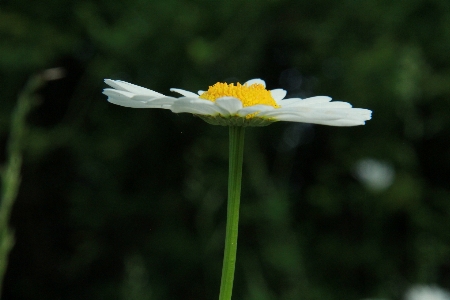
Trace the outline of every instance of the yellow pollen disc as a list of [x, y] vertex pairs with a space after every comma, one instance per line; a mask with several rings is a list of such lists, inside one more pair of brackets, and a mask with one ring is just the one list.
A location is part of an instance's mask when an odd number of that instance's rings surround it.
[[240, 99], [244, 107], [256, 105], [269, 105], [275, 108], [279, 107], [276, 102], [271, 95], [270, 91], [266, 90], [262, 84], [255, 83], [249, 86], [246, 84], [242, 85], [238, 82], [235, 86], [232, 82], [231, 84], [223, 83], [218, 82], [212, 86], [210, 86], [208, 90], [198, 97], [198, 98], [209, 100], [214, 102], [217, 99], [223, 97], [232, 97]]

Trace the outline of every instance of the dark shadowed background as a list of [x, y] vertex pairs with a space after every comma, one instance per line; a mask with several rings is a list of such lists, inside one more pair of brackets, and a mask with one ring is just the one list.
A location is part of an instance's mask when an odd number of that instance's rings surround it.
[[252, 78], [264, 78], [269, 89], [286, 88], [289, 97], [327, 96], [373, 110], [373, 119], [364, 126], [346, 128], [282, 122], [260, 128], [249, 128], [246, 133], [241, 219], [234, 300], [358, 299], [403, 299], [404, 292], [417, 283], [450, 289], [450, 2], [446, 0], [385, 1], [325, 0], [313, 1], [281, 0], [223, 1], [202, 0], [126, 1], [111, 0], [59, 1], [0, 0], [0, 157], [3, 164], [11, 117], [18, 95], [30, 76], [49, 68], [61, 68], [65, 77], [47, 82], [36, 94], [41, 102], [29, 115], [21, 188], [10, 219], [16, 238], [4, 282], [3, 299], [107, 299], [154, 300], [165, 299], [202, 300], [218, 298], [223, 247], [227, 182], [228, 128], [210, 125], [188, 114], [174, 114], [167, 110], [122, 108], [108, 103], [102, 93], [104, 78], [121, 79], [170, 95], [171, 86], [197, 92], [218, 81], [244, 82]]

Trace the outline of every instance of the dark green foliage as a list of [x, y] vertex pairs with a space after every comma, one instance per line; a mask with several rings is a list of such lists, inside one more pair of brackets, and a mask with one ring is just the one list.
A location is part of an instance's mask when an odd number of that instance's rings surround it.
[[[219, 1], [193, 0], [131, 1], [44, 1], [4, 0], [0, 2], [0, 129], [2, 148], [10, 132], [10, 116], [20, 91], [29, 76], [48, 68], [62, 67], [66, 77], [48, 83], [39, 91], [40, 105], [29, 115], [29, 137], [24, 155], [21, 189], [11, 219], [16, 236], [4, 284], [4, 299], [213, 299], [218, 297], [223, 247], [227, 177], [227, 127], [209, 125], [197, 117], [154, 109], [128, 109], [109, 104], [101, 93], [104, 78], [121, 79], [170, 95], [170, 86], [195, 91], [219, 81], [244, 81], [258, 76], [266, 80], [269, 88], [287, 88], [290, 97], [325, 95], [373, 110], [373, 119], [364, 126], [345, 128], [282, 123], [247, 130], [244, 164], [242, 208], [234, 300], [400, 298], [406, 289], [415, 283], [434, 284], [450, 290], [450, 144], [450, 4], [449, 0], [378, 1], [297, 1], [293, 0]], [[373, 162], [394, 171], [391, 184], [375, 186], [359, 177], [358, 168]]]

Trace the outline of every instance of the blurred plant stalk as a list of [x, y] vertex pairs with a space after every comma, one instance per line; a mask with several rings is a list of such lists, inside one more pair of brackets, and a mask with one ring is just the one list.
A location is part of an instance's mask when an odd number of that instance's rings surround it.
[[7, 146], [7, 156], [5, 165], [1, 171], [0, 229], [0, 298], [1, 296], [3, 279], [7, 268], [8, 260], [8, 256], [14, 244], [14, 234], [13, 230], [9, 225], [11, 211], [18, 193], [21, 180], [20, 174], [22, 163], [22, 153], [24, 146], [27, 131], [26, 118], [30, 111], [37, 103], [35, 96], [35, 92], [44, 85], [46, 81], [58, 79], [63, 76], [62, 69], [56, 68], [47, 70], [31, 77], [19, 95], [17, 104], [12, 114], [10, 134]]

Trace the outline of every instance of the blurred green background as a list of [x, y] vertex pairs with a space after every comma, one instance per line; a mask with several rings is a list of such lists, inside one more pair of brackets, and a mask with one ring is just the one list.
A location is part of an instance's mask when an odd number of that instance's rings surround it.
[[4, 282], [3, 299], [214, 299], [218, 297], [225, 225], [228, 129], [209, 125], [190, 115], [155, 109], [129, 109], [109, 104], [102, 92], [104, 78], [125, 80], [170, 95], [169, 88], [176, 87], [197, 92], [218, 81], [243, 82], [252, 78], [265, 78], [269, 89], [286, 88], [289, 97], [327, 96], [373, 110], [373, 119], [364, 126], [345, 128], [279, 122], [267, 127], [247, 129], [241, 219], [234, 299], [253, 300], [402, 298], [407, 288], [418, 283], [450, 288], [450, 2], [446, 0], [299, 1], [291, 0], [219, 1], [205, 0], [112, 0], [56, 1], [0, 0], [0, 158], [3, 165], [11, 117], [19, 93], [30, 76], [49, 68], [60, 68], [65, 77], [47, 82], [36, 94], [41, 104], [29, 115], [21, 188], [10, 220], [16, 239]]

